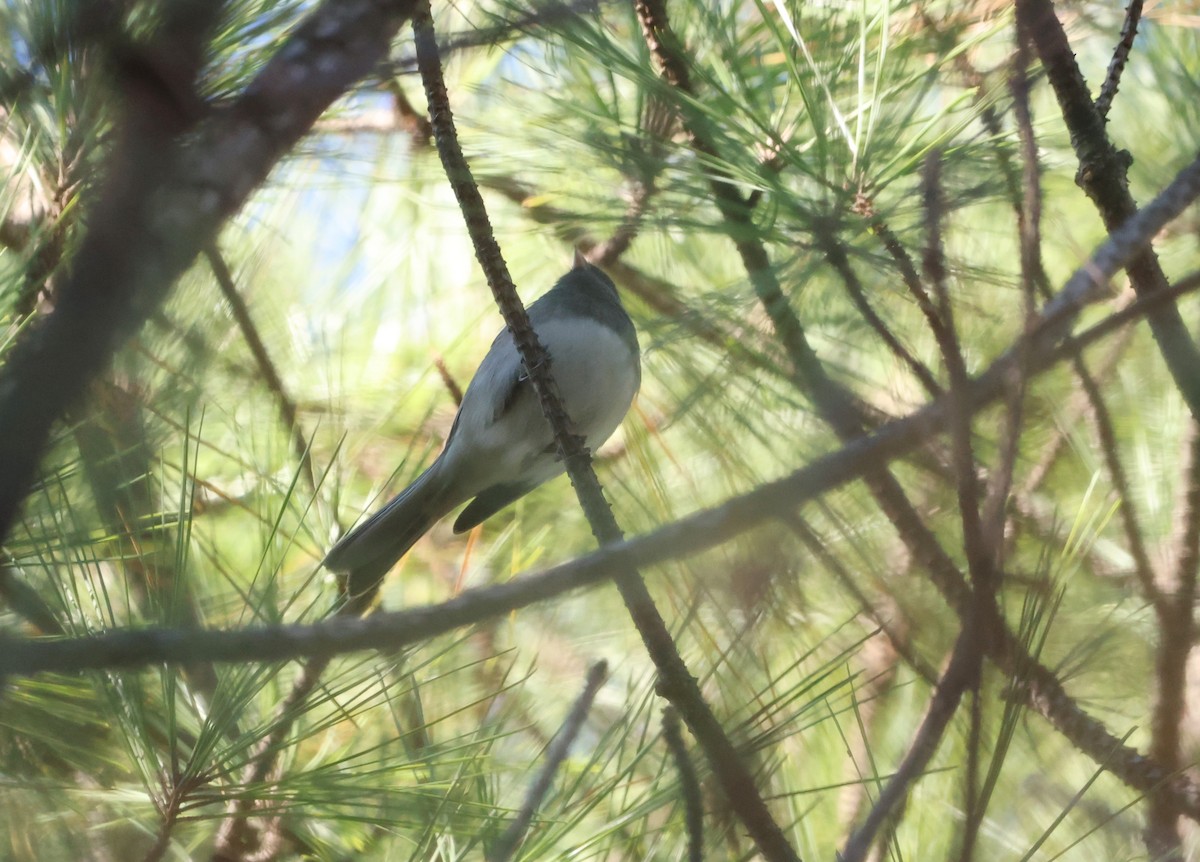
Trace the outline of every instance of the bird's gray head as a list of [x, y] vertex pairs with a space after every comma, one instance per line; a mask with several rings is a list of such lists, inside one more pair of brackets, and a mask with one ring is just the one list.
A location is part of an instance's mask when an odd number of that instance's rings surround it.
[[550, 319], [560, 317], [586, 317], [613, 329], [636, 348], [636, 337], [633, 325], [622, 305], [615, 285], [606, 274], [577, 255], [574, 267], [559, 279], [552, 289], [531, 306], [530, 314], [535, 323], [540, 319]]
[[556, 306], [569, 313], [586, 314], [598, 307], [615, 306], [623, 312], [616, 286], [608, 276], [598, 268], [577, 257], [575, 266], [560, 278], [546, 296]]

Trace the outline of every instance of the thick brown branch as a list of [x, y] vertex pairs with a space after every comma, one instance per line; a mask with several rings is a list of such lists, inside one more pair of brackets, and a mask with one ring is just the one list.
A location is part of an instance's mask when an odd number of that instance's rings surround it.
[[[19, 505], [33, 479], [52, 424], [81, 397], [87, 382], [107, 366], [115, 350], [147, 319], [194, 258], [332, 101], [385, 57], [395, 32], [411, 10], [411, 0], [339, 0], [318, 6], [292, 34], [246, 90], [228, 109], [197, 124], [191, 116], [163, 115], [177, 109], [158, 100], [143, 106], [138, 98], [158, 99], [135, 90], [109, 164], [109, 177], [92, 208], [88, 229], [61, 289], [56, 309], [22, 338], [0, 373], [0, 488], [0, 538], [8, 534]], [[203, 3], [209, 22], [220, 10], [220, 3]], [[203, 40], [205, 28], [189, 30], [190, 38]]]

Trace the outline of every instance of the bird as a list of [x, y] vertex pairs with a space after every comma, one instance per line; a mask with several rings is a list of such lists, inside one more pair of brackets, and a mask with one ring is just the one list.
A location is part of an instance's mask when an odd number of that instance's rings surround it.
[[[549, 427], [509, 330], [499, 332], [467, 387], [441, 453], [425, 471], [385, 505], [338, 541], [326, 555], [322, 566], [339, 576], [341, 612], [362, 612], [369, 606], [386, 574], [434, 524], [470, 500], [452, 525], [455, 533], [468, 531], [543, 483], [565, 472]], [[527, 309], [529, 320], [550, 358], [550, 367], [567, 413], [592, 453], [612, 435], [630, 408], [641, 383], [641, 354], [635, 328], [611, 279], [577, 252], [572, 268]]]

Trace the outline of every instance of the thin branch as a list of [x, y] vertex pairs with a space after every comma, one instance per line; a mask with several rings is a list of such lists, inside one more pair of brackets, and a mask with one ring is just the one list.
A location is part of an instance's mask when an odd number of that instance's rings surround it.
[[[594, 534], [602, 545], [619, 542], [623, 536], [594, 474], [589, 456], [564, 409], [551, 374], [551, 363], [531, 326], [491, 230], [485, 206], [459, 145], [441, 69], [428, 0], [423, 1], [414, 19], [416, 49], [439, 154], [463, 215], [481, 266], [514, 341], [546, 419], [550, 423], [558, 450]], [[675, 705], [704, 750], [734, 809], [767, 860], [799, 860], [759, 793], [755, 780], [709, 706], [679, 653], [670, 632], [635, 567], [619, 570], [614, 581], [658, 673], [657, 692]]]
[[1091, 405], [1093, 424], [1098, 439], [1100, 451], [1114, 488], [1121, 502], [1119, 515], [1128, 550], [1133, 560], [1135, 575], [1147, 600], [1153, 605], [1161, 620], [1165, 608], [1164, 599], [1154, 577], [1153, 568], [1138, 519], [1136, 505], [1130, 482], [1121, 458], [1115, 423], [1097, 381], [1078, 356], [1073, 360], [1081, 387]]
[[387, 91], [391, 94], [393, 103], [393, 114], [399, 126], [411, 135], [411, 144], [414, 149], [427, 147], [431, 143], [433, 134], [432, 127], [427, 117], [413, 106], [406, 93], [397, 78], [393, 77], [386, 82]]
[[864, 862], [877, 833], [906, 798], [911, 784], [921, 777], [933, 756], [965, 692], [977, 677], [979, 654], [979, 641], [970, 630], [963, 630], [959, 635], [946, 670], [939, 681], [923, 721], [904, 759], [882, 792], [862, 825], [852, 834], [839, 858], [841, 862]]
[[626, 172], [631, 188], [627, 196], [627, 205], [621, 221], [610, 237], [594, 246], [587, 254], [588, 260], [595, 265], [607, 268], [625, 253], [639, 233], [651, 200], [658, 190], [657, 183], [658, 175], [666, 164], [663, 154], [665, 140], [669, 139], [678, 123], [678, 117], [673, 108], [651, 95], [647, 100], [642, 114], [641, 129], [643, 134], [628, 145], [635, 155], [632, 168]]
[[628, 250], [639, 231], [650, 200], [656, 190], [653, 178], [645, 180], [636, 180], [629, 195], [626, 209], [621, 221], [611, 236], [595, 245], [586, 255], [587, 259], [595, 265], [607, 268]]
[[[1010, 81], [1022, 158], [1023, 189], [1021, 203], [1015, 204], [1017, 215], [1024, 327], [1028, 328], [1035, 322], [1037, 311], [1037, 285], [1045, 282], [1041, 256], [1041, 224], [1042, 198], [1037, 143], [1029, 101], [1028, 52], [1023, 41], [1019, 40]], [[1027, 370], [1022, 359], [1009, 391], [999, 447], [1000, 457], [990, 479], [982, 508], [981, 521], [987, 543], [994, 551], [997, 569], [1004, 567], [1006, 511], [1014, 480], [1019, 452], [1027, 386]]]
[[596, 695], [607, 677], [607, 663], [599, 660], [589, 668], [585, 686], [558, 732], [545, 752], [543, 765], [528, 789], [525, 799], [516, 816], [487, 855], [488, 862], [507, 862], [515, 852], [551, 785], [561, 765], [566, 758], [586, 719]]
[[673, 759], [678, 776], [685, 817], [685, 830], [688, 837], [688, 862], [703, 862], [703, 803], [701, 787], [682, 735], [678, 713], [669, 705], [664, 708], [662, 723], [664, 740]]
[[391, 109], [367, 109], [318, 120], [314, 126], [314, 131], [325, 134], [359, 134], [368, 133], [386, 135], [405, 133], [410, 137], [410, 147], [414, 150], [420, 150], [431, 144], [432, 130], [427, 117], [417, 111], [396, 78], [389, 78], [383, 85], [392, 98]]
[[1098, 114], [1103, 118], [1107, 118], [1113, 100], [1119, 88], [1120, 81], [1134, 42], [1143, 7], [1143, 0], [1130, 0], [1123, 23], [1119, 40], [1114, 49], [1100, 93], [1096, 100], [1095, 107]]
[[[270, 733], [264, 736], [246, 768], [241, 780], [242, 789], [252, 789], [268, 780], [274, 770], [278, 757], [296, 721], [330, 661], [332, 654], [312, 655], [285, 699], [279, 704]], [[214, 843], [212, 862], [241, 862], [255, 849], [257, 835], [249, 820], [256, 797], [247, 792], [237, 794], [230, 802]]]
[[447, 366], [443, 357], [439, 355], [434, 357], [433, 364], [442, 382], [456, 407], [460, 407], [464, 396], [463, 390]]
[[912, 354], [900, 341], [870, 304], [862, 284], [845, 256], [839, 256], [830, 260], [831, 265], [837, 270], [852, 302], [866, 322], [895, 356], [908, 367], [931, 398], [937, 398], [942, 394], [942, 390], [929, 368]]
[[866, 219], [871, 233], [878, 237], [899, 271], [902, 280], [926, 321], [931, 333], [937, 336], [943, 328], [942, 322], [909, 254], [899, 239], [875, 209], [873, 201], [863, 193], [858, 193], [851, 210]]
[[957, 489], [958, 504], [969, 571], [977, 594], [995, 591], [992, 577], [994, 553], [985, 547], [982, 525], [980, 520], [978, 478], [972, 443], [971, 411], [966, 401], [969, 378], [957, 332], [949, 291], [941, 230], [944, 207], [940, 180], [941, 154], [934, 150], [926, 159], [922, 174], [922, 206], [926, 239], [923, 267], [926, 281], [933, 286], [938, 318], [941, 324], [938, 341], [950, 382], [949, 394], [951, 437]]
[[[1194, 615], [1198, 568], [1200, 564], [1200, 424], [1194, 420], [1187, 424], [1185, 483], [1179, 513], [1178, 545], [1173, 572], [1168, 582], [1160, 585], [1161, 604], [1155, 665], [1155, 700], [1152, 714], [1149, 753], [1164, 768], [1174, 771], [1184, 768], [1181, 733], [1186, 710], [1188, 660], [1195, 643], [1196, 625]], [[1178, 822], [1181, 811], [1168, 795], [1151, 794], [1145, 834], [1147, 847], [1152, 858], [1172, 862], [1183, 859], [1182, 839]]]
[[1187, 294], [1200, 289], [1200, 271], [1195, 271], [1180, 279], [1168, 290], [1149, 297], [1139, 297], [1077, 335], [1067, 338], [1055, 352], [1056, 359], [1067, 358], [1086, 346], [1096, 342], [1140, 319], [1152, 313], [1153, 309], [1167, 303], [1172, 303]]
[[222, 294], [229, 304], [235, 321], [253, 356], [264, 383], [277, 401], [282, 420], [292, 442], [293, 453], [310, 488], [315, 491], [318, 485], [312, 463], [309, 443], [300, 425], [296, 404], [289, 394], [278, 371], [250, 314], [249, 308], [238, 289], [228, 265], [215, 243], [205, 247], [203, 254], [209, 263]]

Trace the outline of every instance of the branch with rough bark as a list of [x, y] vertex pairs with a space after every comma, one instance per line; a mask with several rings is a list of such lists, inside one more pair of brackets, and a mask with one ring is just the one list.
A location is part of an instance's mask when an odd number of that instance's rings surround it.
[[[199, 49], [178, 50], [178, 58], [194, 57], [190, 68], [174, 62], [168, 87], [156, 79], [131, 88], [108, 166], [108, 176], [91, 205], [90, 225], [62, 285], [55, 310], [24, 334], [0, 373], [0, 449], [7, 454], [0, 462], [0, 538], [7, 536], [21, 502], [33, 480], [52, 425], [83, 396], [87, 383], [107, 366], [115, 352], [159, 306], [181, 274], [330, 104], [385, 58], [394, 35], [413, 8], [407, 0], [347, 0], [319, 5], [285, 42], [243, 93], [228, 107], [206, 116], [184, 99], [169, 96], [181, 86], [190, 92], [200, 61]], [[178, 4], [208, 10], [176, 40], [182, 45], [200, 45], [220, 4]]]

